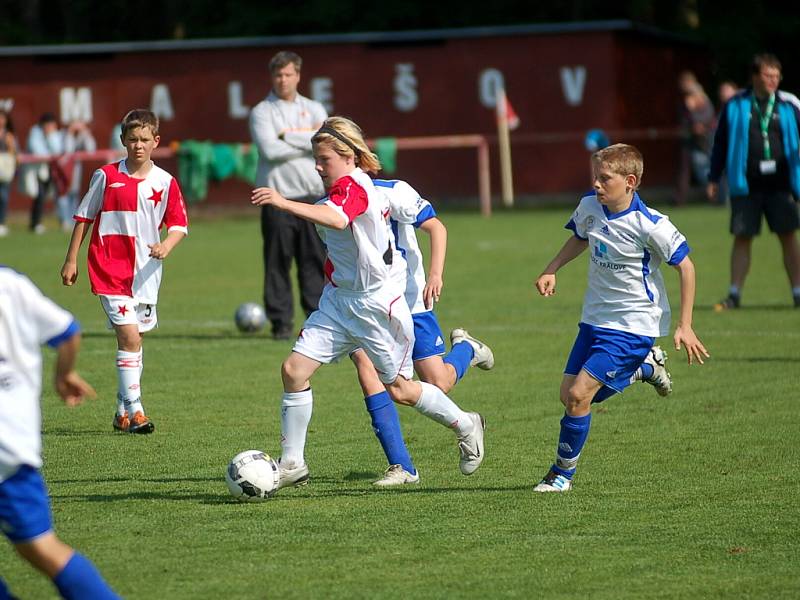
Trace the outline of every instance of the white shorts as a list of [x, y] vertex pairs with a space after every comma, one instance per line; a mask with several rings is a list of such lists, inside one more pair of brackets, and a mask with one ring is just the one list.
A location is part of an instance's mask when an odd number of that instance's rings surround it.
[[374, 365], [382, 382], [387, 384], [395, 381], [399, 375], [411, 380], [413, 373], [412, 350], [414, 343], [414, 329], [411, 315], [403, 294], [393, 286], [368, 294], [353, 294], [328, 285], [323, 291], [318, 310], [311, 314], [304, 324], [292, 350], [327, 365], [359, 348], [363, 349]]
[[108, 326], [110, 330], [115, 326], [137, 324], [139, 333], [144, 333], [157, 327], [157, 313], [155, 304], [137, 303], [133, 298], [126, 296], [99, 295], [101, 304], [108, 318]]

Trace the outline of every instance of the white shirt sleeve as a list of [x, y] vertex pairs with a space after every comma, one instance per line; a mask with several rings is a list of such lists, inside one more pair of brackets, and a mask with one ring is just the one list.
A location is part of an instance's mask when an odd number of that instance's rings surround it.
[[587, 214], [584, 208], [584, 204], [582, 201], [573, 213], [570, 219], [565, 227], [573, 232], [578, 237], [584, 240], [588, 239], [588, 233], [586, 223]]
[[22, 322], [26, 322], [34, 331], [39, 344], [42, 345], [66, 332], [74, 320], [73, 316], [43, 294], [27, 277], [20, 276], [16, 279], [19, 296], [18, 306], [21, 312], [20, 317]]
[[309, 147], [305, 151], [295, 147], [285, 141], [278, 138], [278, 127], [273, 116], [272, 111], [266, 103], [261, 103], [251, 111], [249, 122], [251, 137], [261, 155], [269, 161], [280, 161], [300, 157], [310, 152], [310, 135], [309, 138]]
[[429, 204], [426, 200], [422, 199], [417, 191], [407, 183], [403, 181], [397, 181], [392, 188], [377, 188], [385, 191], [390, 204], [390, 217], [399, 223], [406, 224], [415, 224], [419, 215]]
[[93, 222], [102, 207], [106, 184], [106, 177], [103, 169], [97, 169], [93, 174], [87, 191], [75, 212], [75, 217], [79, 220]]
[[664, 262], [669, 262], [673, 255], [686, 240], [685, 236], [676, 228], [666, 216], [663, 216], [652, 228], [649, 235], [648, 246], [659, 255]]

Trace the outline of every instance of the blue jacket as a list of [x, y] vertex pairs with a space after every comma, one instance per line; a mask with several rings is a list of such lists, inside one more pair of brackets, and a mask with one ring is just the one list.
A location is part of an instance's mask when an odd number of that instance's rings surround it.
[[[709, 176], [710, 181], [719, 182], [724, 167], [731, 196], [744, 196], [750, 193], [746, 176], [750, 122], [753, 94], [751, 89], [735, 95], [724, 107], [720, 117], [714, 139]], [[800, 113], [797, 107], [789, 101], [778, 90], [775, 105], [778, 112], [781, 129], [784, 154], [787, 159], [791, 190], [796, 198], [800, 198]]]

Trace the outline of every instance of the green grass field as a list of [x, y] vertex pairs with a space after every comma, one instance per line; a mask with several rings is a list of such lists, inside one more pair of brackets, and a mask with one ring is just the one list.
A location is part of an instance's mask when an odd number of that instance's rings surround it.
[[[236, 333], [232, 317], [238, 303], [261, 298], [261, 256], [257, 218], [194, 218], [190, 237], [167, 259], [159, 307], [160, 329], [145, 339], [143, 401], [157, 428], [151, 437], [111, 433], [115, 391], [114, 342], [83, 272], [76, 288], [63, 288], [58, 277], [68, 238], [59, 231], [35, 237], [18, 229], [0, 242], [0, 261], [28, 273], [45, 292], [77, 315], [85, 331], [79, 370], [97, 388], [100, 398], [72, 411], [61, 406], [50, 386], [52, 353], [48, 357], [44, 400], [44, 475], [49, 486], [57, 534], [89, 556], [123, 597], [148, 599], [283, 598], [800, 598], [800, 425], [796, 376], [800, 374], [800, 310], [793, 310], [776, 239], [767, 234], [757, 240], [742, 310], [718, 314], [710, 309], [727, 289], [729, 244], [726, 210], [702, 206], [670, 211], [672, 218], [690, 240], [699, 277], [694, 328], [712, 355], [705, 366], [687, 366], [683, 355], [670, 351], [675, 393], [665, 399], [641, 383], [598, 407], [571, 493], [539, 496], [530, 491], [552, 461], [562, 408], [557, 397], [562, 368], [575, 335], [585, 283], [585, 256], [560, 271], [558, 295], [544, 300], [531, 283], [568, 235], [562, 228], [573, 207], [500, 213], [488, 220], [466, 213], [444, 213], [450, 236], [444, 295], [437, 311], [445, 330], [462, 325], [494, 347], [497, 367], [491, 372], [472, 371], [450, 394], [462, 407], [484, 413], [488, 423], [485, 464], [473, 477], [460, 475], [454, 435], [409, 409], [400, 409], [406, 438], [421, 475], [421, 485], [393, 491], [377, 491], [370, 484], [385, 468], [350, 363], [323, 368], [314, 379], [315, 407], [306, 451], [313, 482], [305, 488], [284, 490], [267, 503], [241, 504], [230, 499], [222, 475], [230, 457], [252, 447], [279, 456], [280, 365], [292, 343]], [[0, 572], [14, 593], [25, 599], [55, 597], [54, 588], [6, 547], [0, 554]], [[677, 314], [677, 274], [668, 268], [665, 275]]]

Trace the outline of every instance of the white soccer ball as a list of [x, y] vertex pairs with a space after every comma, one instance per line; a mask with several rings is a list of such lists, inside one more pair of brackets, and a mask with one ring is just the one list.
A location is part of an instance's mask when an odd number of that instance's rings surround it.
[[271, 497], [277, 491], [280, 477], [279, 467], [276, 461], [261, 450], [249, 450], [237, 454], [230, 462], [226, 470], [225, 479], [230, 492], [237, 499], [244, 502], [264, 501]]
[[253, 302], [248, 302], [240, 305], [237, 309], [235, 315], [235, 322], [237, 327], [241, 332], [250, 333], [254, 333], [263, 329], [266, 323], [266, 316], [262, 306]]

